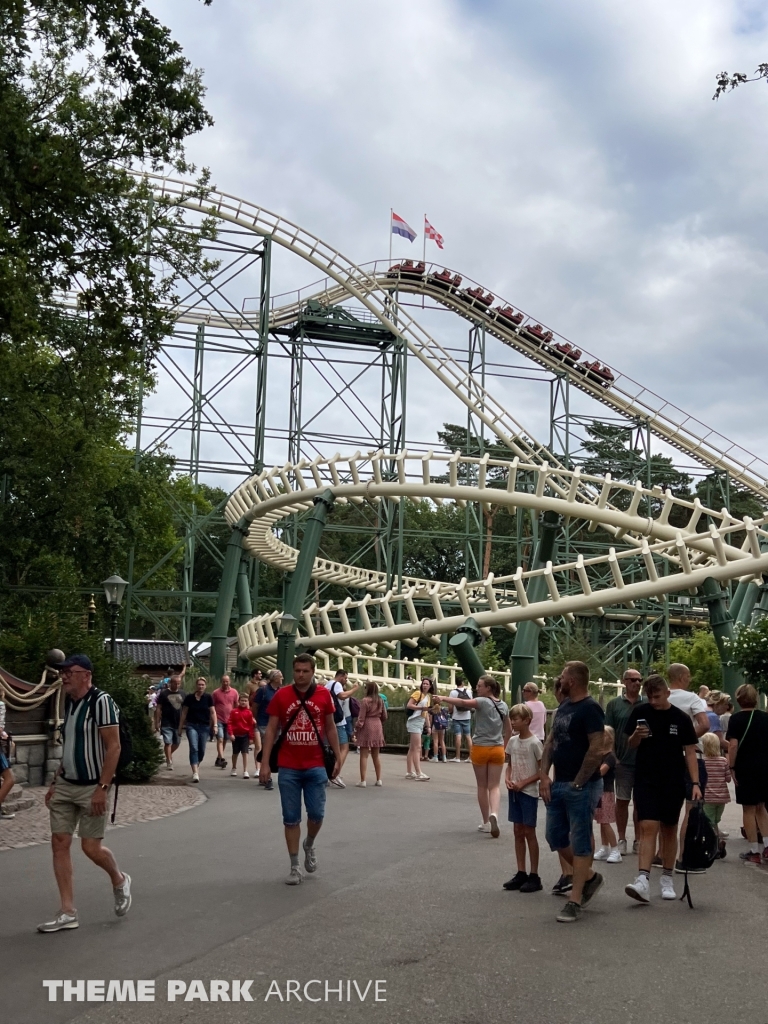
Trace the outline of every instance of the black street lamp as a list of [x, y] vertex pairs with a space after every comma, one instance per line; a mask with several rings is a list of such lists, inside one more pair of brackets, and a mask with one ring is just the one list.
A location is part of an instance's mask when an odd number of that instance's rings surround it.
[[113, 575], [102, 583], [111, 617], [111, 654], [114, 659], [116, 650], [116, 641], [117, 619], [118, 613], [128, 582], [124, 580], [118, 575]]
[[289, 685], [293, 680], [293, 659], [295, 651], [295, 643], [298, 621], [290, 612], [284, 612], [277, 622], [277, 667], [283, 674], [284, 683]]

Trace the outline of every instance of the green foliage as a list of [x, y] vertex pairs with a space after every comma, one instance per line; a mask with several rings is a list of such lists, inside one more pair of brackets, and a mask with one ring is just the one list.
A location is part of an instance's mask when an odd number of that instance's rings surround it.
[[[712, 689], [720, 689], [722, 685], [722, 665], [718, 647], [711, 629], [706, 627], [695, 628], [689, 637], [675, 637], [669, 641], [669, 663], [684, 663], [690, 669], [693, 689], [705, 685]], [[665, 675], [668, 666], [661, 662], [653, 666], [654, 670]]]
[[551, 658], [542, 656], [541, 661], [541, 672], [554, 679], [560, 674], [566, 662], [575, 660], [584, 662], [590, 669], [590, 678], [596, 680], [601, 677], [606, 682], [618, 679], [622, 673], [622, 667], [617, 663], [601, 659], [593, 647], [587, 627], [579, 623], [571, 626], [567, 635], [556, 635], [557, 647]]
[[657, 454], [652, 454], [649, 463], [643, 451], [634, 444], [633, 428], [606, 423], [596, 420], [586, 427], [589, 439], [584, 442], [583, 447], [588, 456], [582, 463], [585, 472], [600, 476], [610, 473], [613, 479], [632, 482], [639, 479], [644, 486], [660, 486], [663, 490], [670, 489], [674, 495], [683, 496], [689, 494], [692, 478], [675, 468], [671, 458]]
[[749, 682], [763, 692], [768, 693], [768, 617], [762, 616], [754, 626], [738, 626], [733, 639], [727, 643], [728, 654], [731, 660], [744, 674]]
[[37, 682], [41, 677], [47, 651], [55, 647], [69, 653], [79, 652], [89, 655], [94, 667], [93, 683], [114, 697], [131, 730], [134, 754], [133, 760], [124, 774], [129, 781], [146, 781], [155, 774], [163, 760], [162, 750], [152, 729], [145, 698], [146, 682], [132, 675], [132, 665], [115, 661], [106, 653], [102, 640], [103, 632], [87, 633], [81, 618], [61, 614], [61, 596], [57, 594], [55, 610], [53, 600], [49, 599], [39, 608], [29, 624], [22, 624], [12, 631], [0, 631], [0, 664], [19, 678]]

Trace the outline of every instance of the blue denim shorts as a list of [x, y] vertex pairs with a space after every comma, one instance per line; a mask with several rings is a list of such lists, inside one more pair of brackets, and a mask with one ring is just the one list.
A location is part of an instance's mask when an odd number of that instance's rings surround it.
[[546, 838], [551, 850], [555, 851], [564, 849], [571, 845], [575, 856], [586, 857], [592, 855], [592, 822], [594, 810], [602, 793], [603, 783], [601, 779], [588, 783], [580, 790], [575, 790], [571, 782], [554, 782], [551, 787], [551, 799], [547, 807]]
[[164, 744], [179, 746], [181, 738], [180, 731], [170, 726], [161, 725], [161, 729], [160, 730], [162, 738]]
[[308, 821], [320, 822], [324, 819], [328, 778], [325, 767], [317, 767], [305, 769], [294, 769], [281, 767], [278, 774], [278, 781], [284, 825], [288, 826], [300, 824], [302, 819], [301, 802], [303, 792]]
[[6, 771], [10, 768], [10, 764], [8, 760], [2, 750], [0, 750], [0, 774]]
[[508, 820], [513, 823], [535, 828], [537, 823], [538, 798], [522, 792], [508, 791], [509, 797], [509, 803]]
[[336, 723], [337, 732], [340, 745], [349, 743], [350, 735], [347, 728], [346, 721], [341, 723]]
[[453, 734], [458, 735], [464, 734], [462, 735], [470, 736], [471, 730], [471, 720], [460, 720], [452, 719]]
[[217, 739], [226, 741], [228, 737], [228, 726], [225, 722], [217, 721], [216, 731]]

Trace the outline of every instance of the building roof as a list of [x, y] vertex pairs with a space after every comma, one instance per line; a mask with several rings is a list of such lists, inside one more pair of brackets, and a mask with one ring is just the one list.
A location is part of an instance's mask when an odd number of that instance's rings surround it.
[[119, 661], [127, 661], [139, 666], [165, 668], [186, 665], [191, 663], [186, 644], [172, 641], [142, 640], [117, 640], [115, 648], [115, 658]]

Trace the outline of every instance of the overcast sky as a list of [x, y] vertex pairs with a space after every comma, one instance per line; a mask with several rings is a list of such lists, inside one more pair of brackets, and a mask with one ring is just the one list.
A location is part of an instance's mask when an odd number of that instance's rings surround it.
[[[192, 62], [204, 70], [208, 106], [217, 124], [189, 144], [191, 158], [210, 167], [215, 185], [293, 219], [359, 263], [387, 256], [390, 206], [419, 230], [424, 212], [446, 240], [442, 255], [432, 244], [427, 254], [473, 278], [764, 458], [768, 453], [762, 422], [767, 366], [768, 86], [757, 82], [712, 103], [716, 72], [752, 71], [768, 57], [768, 5], [762, 0], [646, 0], [641, 5], [604, 0], [390, 0], [385, 6], [358, 0], [215, 0], [210, 9], [190, 0], [150, 0], [149, 6], [172, 30]], [[490, 387], [516, 406], [512, 411], [546, 442], [544, 406], [536, 389], [512, 393], [501, 383]], [[410, 421], [420, 439], [442, 423], [444, 407], [420, 402]], [[297, 263], [280, 263], [276, 290], [310, 282], [317, 274]], [[465, 329], [445, 315], [435, 328], [459, 343]], [[412, 246], [398, 239], [395, 254], [421, 256], [421, 238]]]

